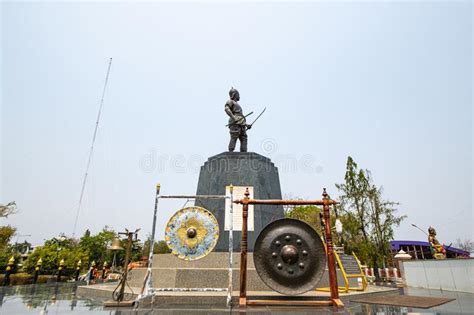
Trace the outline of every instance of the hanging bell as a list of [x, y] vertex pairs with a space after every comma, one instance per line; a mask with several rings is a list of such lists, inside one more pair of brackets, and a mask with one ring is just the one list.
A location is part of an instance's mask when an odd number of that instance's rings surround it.
[[121, 246], [121, 242], [119, 238], [118, 237], [116, 238], [112, 241], [112, 245], [108, 248], [111, 250], [121, 250], [125, 249]]

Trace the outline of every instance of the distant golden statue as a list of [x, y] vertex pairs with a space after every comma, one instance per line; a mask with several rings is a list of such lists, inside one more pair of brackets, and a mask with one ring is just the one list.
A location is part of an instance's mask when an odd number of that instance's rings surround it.
[[429, 235], [428, 238], [432, 251], [433, 257], [436, 259], [445, 259], [446, 257], [446, 251], [444, 247], [444, 245], [440, 244], [436, 237], [436, 230], [432, 227], [430, 226], [428, 230]]

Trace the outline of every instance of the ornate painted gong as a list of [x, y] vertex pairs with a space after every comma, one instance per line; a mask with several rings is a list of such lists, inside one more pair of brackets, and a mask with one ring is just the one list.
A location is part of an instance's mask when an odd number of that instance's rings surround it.
[[204, 257], [210, 253], [217, 243], [219, 236], [219, 228], [217, 220], [211, 212], [206, 209], [201, 207], [194, 206], [184, 208], [177, 211], [170, 219], [167, 224], [165, 232], [165, 240], [167, 245], [178, 258], [189, 261], [196, 260]]

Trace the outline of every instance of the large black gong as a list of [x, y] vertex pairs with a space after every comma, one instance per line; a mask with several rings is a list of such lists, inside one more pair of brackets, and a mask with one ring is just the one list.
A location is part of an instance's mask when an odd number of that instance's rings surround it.
[[264, 283], [273, 290], [286, 295], [297, 295], [308, 291], [316, 287], [324, 272], [326, 265], [326, 256], [323, 243], [320, 237], [312, 227], [301, 221], [293, 219], [282, 219], [271, 222], [263, 229], [256, 240], [254, 252], [254, 262], [257, 273]]

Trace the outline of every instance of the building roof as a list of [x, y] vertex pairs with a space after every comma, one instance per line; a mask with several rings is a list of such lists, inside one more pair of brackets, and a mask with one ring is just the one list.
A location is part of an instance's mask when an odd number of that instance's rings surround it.
[[[401, 245], [406, 246], [423, 246], [430, 247], [429, 243], [425, 241], [402, 240], [395, 240], [390, 242], [391, 248], [393, 250], [399, 251]], [[446, 247], [446, 250], [452, 252], [456, 253], [456, 254], [468, 257], [470, 256], [470, 253], [467, 251], [450, 246], [451, 247]]]

